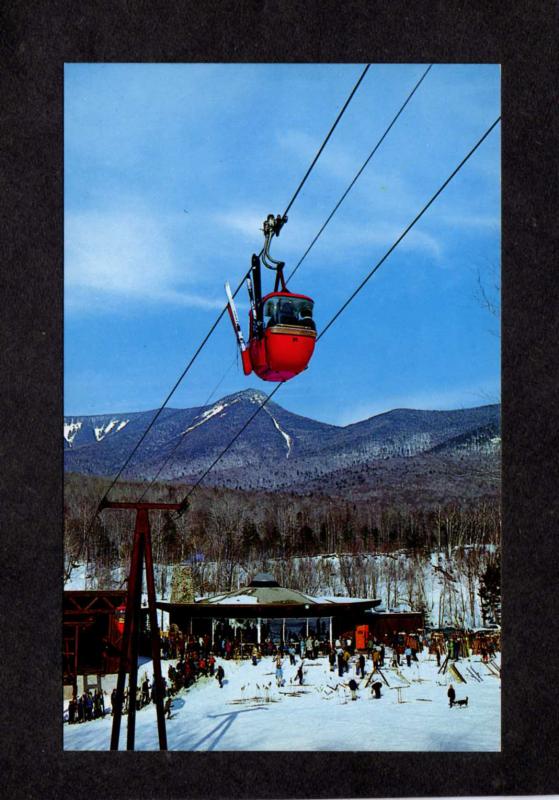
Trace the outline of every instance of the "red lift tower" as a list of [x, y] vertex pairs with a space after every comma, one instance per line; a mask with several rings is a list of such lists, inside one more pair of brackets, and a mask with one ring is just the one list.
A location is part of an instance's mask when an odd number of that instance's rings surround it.
[[154, 675], [155, 697], [160, 750], [167, 750], [167, 742], [163, 698], [163, 685], [161, 669], [159, 628], [157, 623], [155, 589], [150, 527], [148, 512], [154, 510], [185, 511], [184, 503], [110, 502], [105, 500], [100, 505], [99, 512], [106, 508], [136, 510], [136, 517], [127, 595], [124, 628], [116, 692], [116, 707], [113, 712], [113, 723], [110, 750], [118, 750], [124, 696], [125, 676], [129, 674], [129, 695], [127, 737], [127, 750], [134, 750], [135, 738], [136, 694], [143, 568], [145, 559], [148, 608]]

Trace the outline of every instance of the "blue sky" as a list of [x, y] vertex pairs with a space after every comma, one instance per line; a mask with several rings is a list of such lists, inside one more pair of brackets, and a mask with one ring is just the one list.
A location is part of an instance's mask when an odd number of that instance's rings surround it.
[[[145, 64], [67, 64], [65, 70], [65, 413], [72, 415], [157, 409], [225, 304], [224, 280], [236, 287], [263, 243], [260, 225], [268, 213], [282, 213], [365, 65]], [[479, 281], [491, 295], [500, 272], [500, 130], [498, 126], [319, 343], [308, 370], [281, 387], [273, 399], [291, 411], [336, 424], [347, 424], [396, 407], [440, 409], [467, 407], [500, 400], [499, 322], [480, 303]], [[319, 331], [500, 113], [500, 71], [498, 65], [435, 65], [290, 284], [290, 290], [312, 295]], [[425, 64], [372, 65], [289, 214], [289, 222], [273, 245], [271, 254], [286, 261], [288, 275], [425, 69]], [[243, 376], [229, 319], [226, 315], [169, 404], [172, 408], [203, 404], [219, 382], [214, 399], [250, 386], [269, 391], [276, 385]], [[246, 334], [246, 303], [243, 289], [240, 317]]]

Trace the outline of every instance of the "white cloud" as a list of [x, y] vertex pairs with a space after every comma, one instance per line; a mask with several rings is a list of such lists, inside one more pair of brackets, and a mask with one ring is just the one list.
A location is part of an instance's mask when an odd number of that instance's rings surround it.
[[[381, 221], [365, 221], [361, 224], [355, 224], [344, 220], [336, 225], [335, 230], [330, 235], [334, 237], [336, 245], [346, 249], [353, 248], [370, 248], [371, 258], [382, 255], [399, 237], [405, 229], [406, 223], [398, 225]], [[438, 260], [442, 258], [444, 248], [440, 239], [425, 231], [418, 228], [410, 231], [397, 247], [406, 251], [422, 251]], [[373, 252], [374, 247], [379, 249]]]
[[500, 230], [501, 224], [499, 217], [492, 215], [474, 215], [466, 213], [462, 214], [457, 214], [447, 215], [443, 214], [438, 217], [437, 222], [441, 224], [456, 228], [479, 230], [497, 231]]
[[74, 310], [97, 303], [106, 303], [109, 307], [116, 302], [169, 303], [184, 306], [210, 309], [223, 307], [223, 301], [185, 290], [183, 285], [194, 277], [183, 263], [177, 264], [172, 251], [172, 240], [165, 221], [145, 211], [130, 208], [122, 210], [68, 212], [65, 219], [65, 286], [67, 310]]
[[[373, 252], [373, 248], [388, 249], [402, 233], [408, 223], [403, 223], [399, 226], [379, 219], [375, 220], [373, 215], [359, 223], [354, 223], [340, 217], [333, 219], [331, 225], [327, 227], [315, 246], [329, 242], [329, 249], [334, 242], [336, 248], [346, 251], [351, 248], [370, 248], [371, 256], [382, 255], [382, 252]], [[274, 242], [272, 249], [272, 255], [277, 258], [289, 256], [291, 259], [302, 256], [324, 223], [324, 219], [307, 215], [303, 220], [298, 219], [286, 227], [279, 240]], [[251, 241], [253, 248], [258, 240], [254, 235], [259, 234], [262, 223], [262, 214], [249, 208], [230, 211], [224, 211], [216, 215], [216, 220], [219, 224], [239, 233]], [[442, 258], [444, 250], [441, 240], [432, 234], [418, 228], [411, 231], [402, 241], [398, 248], [410, 252], [421, 251], [438, 260]], [[259, 242], [263, 244], [263, 237]]]
[[[338, 143], [329, 141], [316, 166], [316, 170], [323, 174], [349, 182], [361, 164], [359, 157], [353, 150], [345, 148]], [[292, 129], [284, 131], [277, 135], [277, 145], [284, 153], [296, 159], [302, 165], [308, 166], [314, 158], [322, 142], [316, 135], [312, 136], [305, 132], [298, 130]]]
[[263, 237], [261, 230], [264, 217], [261, 210], [246, 208], [219, 212], [213, 216], [216, 223], [240, 234], [245, 238], [255, 242], [258, 241], [259, 236]]

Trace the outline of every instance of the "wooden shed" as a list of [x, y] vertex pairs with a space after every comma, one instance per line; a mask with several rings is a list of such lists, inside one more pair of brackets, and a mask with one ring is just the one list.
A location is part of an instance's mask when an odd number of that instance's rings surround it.
[[126, 591], [110, 590], [64, 591], [63, 604], [63, 685], [73, 685], [76, 689], [78, 675], [102, 675], [118, 671], [122, 634], [117, 624], [116, 611], [126, 600]]

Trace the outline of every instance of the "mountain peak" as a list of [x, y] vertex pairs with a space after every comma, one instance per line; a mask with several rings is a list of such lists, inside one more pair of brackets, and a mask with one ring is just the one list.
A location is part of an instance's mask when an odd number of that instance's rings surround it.
[[220, 402], [231, 402], [235, 400], [242, 400], [252, 402], [259, 405], [268, 398], [268, 394], [258, 389], [248, 388], [222, 398]]

